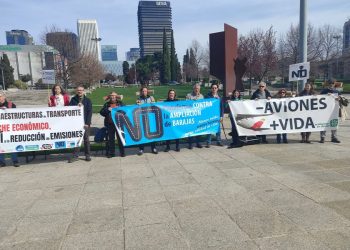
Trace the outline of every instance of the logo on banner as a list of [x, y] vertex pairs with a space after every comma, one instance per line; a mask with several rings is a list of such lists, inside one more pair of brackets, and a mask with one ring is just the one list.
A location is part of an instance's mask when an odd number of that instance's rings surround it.
[[16, 151], [20, 152], [24, 151], [24, 147], [21, 145], [19, 145], [16, 147]]
[[41, 148], [46, 150], [51, 149], [52, 149], [53, 145], [51, 144], [43, 144], [41, 147]]
[[338, 119], [332, 119], [330, 122], [330, 126], [333, 127], [337, 127], [338, 125]]
[[35, 151], [39, 150], [39, 145], [25, 145], [25, 150], [28, 151]]
[[[144, 136], [148, 139], [153, 139], [162, 137], [164, 132], [163, 123], [162, 112], [160, 108], [156, 106], [151, 106], [147, 107], [143, 107], [135, 108], [132, 113], [133, 121], [133, 125], [128, 116], [126, 116], [125, 112], [119, 111], [115, 114], [116, 125], [123, 131], [126, 129], [130, 135], [133, 141], [140, 141], [142, 138], [141, 123], [140, 116], [142, 116], [142, 124]], [[153, 117], [156, 127], [156, 131], [152, 132], [150, 127], [151, 117]]]
[[310, 64], [309, 62], [304, 62], [306, 63], [302, 63], [294, 64], [289, 66], [289, 81], [292, 81], [305, 80], [309, 78]]
[[55, 142], [55, 148], [58, 149], [66, 148], [66, 142], [64, 141], [57, 141], [59, 142]]
[[67, 144], [67, 148], [74, 148], [76, 145], [77, 144], [73, 141], [68, 141]]

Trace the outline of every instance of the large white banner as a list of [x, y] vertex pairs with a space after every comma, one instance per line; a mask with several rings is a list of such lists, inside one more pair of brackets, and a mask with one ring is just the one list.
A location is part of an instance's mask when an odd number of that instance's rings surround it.
[[233, 115], [237, 130], [240, 136], [247, 136], [273, 134], [308, 132], [329, 130], [336, 129], [338, 125], [339, 103], [335, 100], [336, 96], [330, 95], [319, 95], [317, 96], [309, 96], [289, 98], [265, 100], [229, 101], [230, 110]]
[[0, 153], [19, 152], [58, 149], [73, 148], [81, 145], [84, 133], [83, 107], [73, 106], [67, 107], [54, 107], [36, 108], [0, 109]]

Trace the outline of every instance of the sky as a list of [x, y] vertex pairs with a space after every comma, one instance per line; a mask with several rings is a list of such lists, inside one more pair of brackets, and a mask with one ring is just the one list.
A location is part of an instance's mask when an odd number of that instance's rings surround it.
[[[33, 36], [35, 44], [40, 44], [40, 37], [52, 24], [63, 30], [68, 30], [77, 34], [77, 19], [97, 19], [98, 27], [102, 45], [118, 45], [118, 60], [125, 60], [125, 54], [131, 47], [139, 47], [137, 16], [138, 0], [13, 0], [0, 0], [0, 44], [6, 44], [6, 37], [5, 32], [14, 29], [25, 29]], [[190, 47], [193, 40], [197, 40], [203, 47], [207, 47], [210, 33], [224, 31], [224, 22], [238, 29], [238, 35], [247, 35], [251, 30], [260, 29], [267, 30], [271, 25], [277, 33], [277, 37], [285, 34], [291, 24], [295, 25], [299, 23], [299, 0], [218, 0], [214, 1], [210, 0], [171, 0], [173, 26], [176, 52], [181, 63], [183, 55], [186, 53], [186, 49]], [[344, 22], [350, 19], [350, 0], [307, 0], [307, 10], [308, 16], [307, 21], [316, 27], [320, 27], [326, 24], [332, 25], [342, 30]]]

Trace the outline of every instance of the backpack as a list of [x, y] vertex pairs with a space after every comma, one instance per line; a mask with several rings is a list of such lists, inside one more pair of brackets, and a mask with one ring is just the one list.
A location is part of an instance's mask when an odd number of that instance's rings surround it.
[[106, 140], [108, 133], [107, 128], [105, 127], [101, 127], [103, 128], [98, 129], [96, 133], [95, 134], [94, 138], [94, 142], [100, 143]]

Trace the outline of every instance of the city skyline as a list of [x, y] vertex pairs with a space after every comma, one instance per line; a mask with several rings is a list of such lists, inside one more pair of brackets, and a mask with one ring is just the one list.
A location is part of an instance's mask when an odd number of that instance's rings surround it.
[[[139, 47], [137, 15], [138, 0], [126, 1], [116, 0], [108, 3], [92, 0], [87, 4], [81, 0], [69, 1], [65, 0], [57, 2], [50, 0], [44, 2], [36, 0], [10, 2], [5, 0], [0, 0], [3, 12], [0, 18], [0, 44], [6, 44], [6, 37], [5, 32], [14, 29], [20, 29], [27, 30], [33, 37], [36, 44], [40, 44], [40, 36], [48, 26], [55, 25], [63, 30], [67, 29], [77, 34], [76, 23], [78, 19], [97, 19], [99, 34], [102, 39], [101, 44], [116, 44], [118, 48], [119, 60], [125, 60], [125, 53], [132, 47]], [[277, 32], [277, 38], [288, 30], [291, 24], [297, 25], [299, 21], [299, 1], [291, 0], [279, 1], [275, 0], [242, 2], [238, 1], [222, 0], [215, 2], [204, 2], [197, 0], [189, 1], [177, 0], [171, 1], [172, 9], [172, 18], [176, 49], [180, 61], [193, 40], [197, 40], [205, 48], [209, 39], [209, 33], [222, 31], [225, 23], [237, 27], [239, 35], [246, 34], [251, 30], [261, 28], [265, 30], [272, 25]], [[342, 32], [343, 24], [350, 18], [350, 2], [343, 0], [332, 1], [328, 0], [308, 1], [308, 22], [318, 27], [328, 23], [336, 27]], [[18, 18], [18, 16], [25, 16], [25, 18]]]

